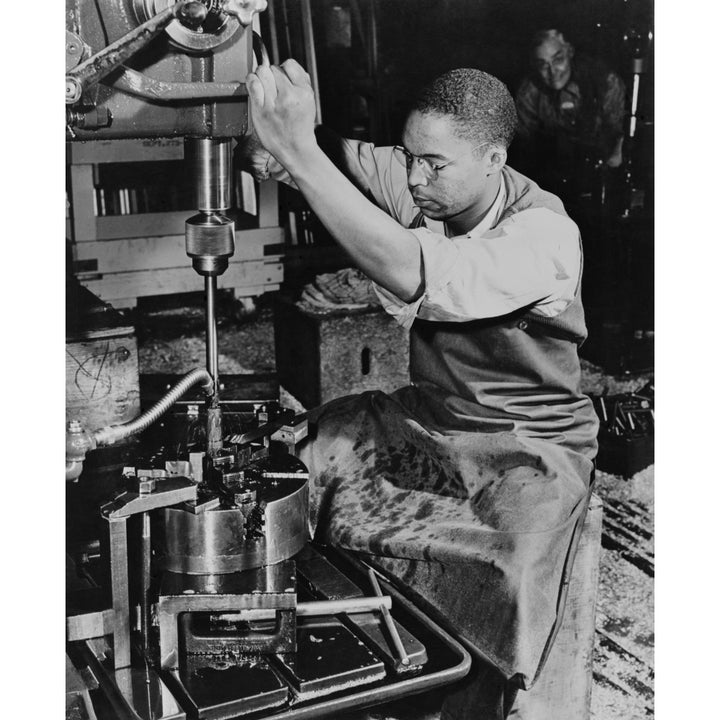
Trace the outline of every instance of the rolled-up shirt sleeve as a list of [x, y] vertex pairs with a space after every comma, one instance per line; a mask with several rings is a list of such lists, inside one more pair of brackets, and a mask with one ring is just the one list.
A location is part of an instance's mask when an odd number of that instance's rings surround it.
[[425, 276], [425, 290], [418, 299], [407, 304], [393, 294], [376, 285], [376, 292], [385, 309], [404, 327], [409, 327], [416, 317], [425, 320], [459, 322], [501, 316], [531, 304], [535, 313], [551, 317], [563, 311], [574, 298], [581, 270], [581, 254], [578, 228], [573, 221], [548, 209], [538, 208], [519, 212], [484, 233], [449, 238], [423, 227], [413, 230], [421, 247]]

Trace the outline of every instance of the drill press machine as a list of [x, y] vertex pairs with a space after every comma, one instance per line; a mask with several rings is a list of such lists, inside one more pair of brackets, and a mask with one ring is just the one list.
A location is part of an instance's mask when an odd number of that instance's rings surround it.
[[[204, 281], [206, 304], [206, 367], [189, 372], [147, 411], [126, 424], [88, 430], [75, 420], [68, 425], [66, 480], [78, 481], [87, 452], [142, 432], [141, 450], [122, 472], [127, 486], [99, 508], [106, 527], [97, 555], [86, 551], [73, 559], [73, 571], [100, 600], [91, 608], [69, 593], [67, 626], [68, 656], [96, 679], [99, 715], [139, 718], [227, 718], [271, 713], [276, 718], [325, 715], [444, 684], [467, 673], [468, 653], [395, 593], [392, 599], [367, 569], [347, 560], [347, 572], [308, 543], [308, 471], [293, 452], [307, 432], [306, 420], [272, 402], [245, 412], [224, 412], [219, 382], [215, 299], [218, 280], [234, 251], [234, 223], [229, 219], [232, 139], [248, 132], [247, 94], [242, 81], [263, 44], [248, 29], [254, 14], [267, 6], [266, 0], [180, 0], [67, 0], [67, 134], [70, 140], [185, 136], [185, 158], [194, 180], [198, 213], [186, 221], [186, 252]], [[206, 395], [203, 409], [177, 411], [182, 397], [198, 384]], [[396, 623], [388, 610], [395, 600], [404, 623]], [[429, 659], [426, 643], [433, 645], [434, 657]]]

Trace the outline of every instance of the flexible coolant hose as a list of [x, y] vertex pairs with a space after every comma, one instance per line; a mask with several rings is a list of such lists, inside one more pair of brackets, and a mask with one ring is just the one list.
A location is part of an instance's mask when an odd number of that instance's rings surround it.
[[211, 374], [205, 369], [197, 368], [189, 372], [154, 405], [136, 418], [123, 424], [110, 426], [93, 431], [92, 434], [97, 446], [105, 446], [114, 444], [121, 440], [146, 429], [168, 410], [183, 394], [196, 384], [201, 383], [206, 393], [211, 394], [214, 388], [214, 383]]

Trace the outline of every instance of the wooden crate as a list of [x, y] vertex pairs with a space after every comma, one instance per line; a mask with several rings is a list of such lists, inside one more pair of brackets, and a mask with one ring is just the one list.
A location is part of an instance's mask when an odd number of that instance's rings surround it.
[[125, 321], [119, 313], [81, 286], [73, 283], [68, 286], [66, 328], [66, 420], [76, 419], [82, 422], [86, 429], [93, 430], [110, 425], [123, 423], [136, 417], [140, 411], [140, 401], [137, 345], [134, 328]]
[[372, 390], [392, 391], [409, 383], [409, 335], [385, 312], [377, 309], [315, 313], [302, 309], [287, 299], [279, 298], [275, 308], [275, 344], [277, 373], [280, 384], [308, 409], [337, 397]]

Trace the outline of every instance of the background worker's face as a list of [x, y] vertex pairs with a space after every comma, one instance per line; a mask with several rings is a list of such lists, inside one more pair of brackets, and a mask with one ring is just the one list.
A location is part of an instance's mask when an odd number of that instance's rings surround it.
[[[472, 209], [477, 204], [485, 199], [485, 191], [488, 185], [488, 155], [481, 151], [473, 152], [478, 144], [456, 135], [453, 117], [446, 115], [421, 113], [413, 110], [407, 119], [402, 138], [405, 149], [417, 158], [422, 158], [422, 162], [410, 161], [407, 166], [408, 187], [418, 208], [428, 218], [445, 221], [455, 218]], [[432, 170], [433, 166], [438, 168], [436, 175]]]
[[572, 46], [562, 43], [557, 39], [553, 38], [545, 41], [535, 50], [533, 63], [539, 76], [545, 85], [554, 90], [560, 90], [566, 85], [570, 78], [572, 67], [572, 61], [573, 51]]

